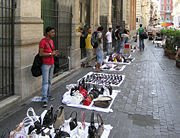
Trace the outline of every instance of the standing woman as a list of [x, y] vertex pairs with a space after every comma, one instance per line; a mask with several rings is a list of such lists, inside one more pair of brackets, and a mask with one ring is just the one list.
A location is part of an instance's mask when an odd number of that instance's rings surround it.
[[103, 27], [98, 27], [97, 32], [98, 47], [96, 49], [97, 65], [96, 63], [96, 71], [100, 71], [100, 68], [103, 62], [104, 57], [103, 48], [103, 36], [102, 31], [103, 33]]
[[45, 37], [43, 38], [42, 39], [39, 44], [39, 53], [42, 58], [42, 62], [43, 62], [41, 69], [42, 69], [42, 97], [43, 107], [46, 108], [49, 100], [53, 100], [53, 99], [51, 95], [51, 81], [53, 76], [54, 66], [54, 56], [60, 55], [58, 54], [60, 53], [56, 50], [55, 49], [54, 43], [52, 39], [55, 35], [55, 30], [54, 28], [49, 26], [49, 27], [46, 28], [45, 33]]

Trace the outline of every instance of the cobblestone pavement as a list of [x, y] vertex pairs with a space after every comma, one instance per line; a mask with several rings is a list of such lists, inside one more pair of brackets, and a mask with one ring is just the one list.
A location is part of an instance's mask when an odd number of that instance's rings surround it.
[[[134, 55], [136, 59], [132, 64], [126, 67], [122, 74], [126, 75], [125, 81], [123, 83], [120, 87], [121, 91], [116, 98], [112, 107], [114, 113], [101, 113], [103, 117], [105, 124], [111, 124], [113, 128], [110, 134], [110, 138], [180, 138], [180, 69], [175, 67], [175, 61], [167, 59], [163, 54], [163, 49], [159, 48], [155, 48], [151, 42], [147, 41], [145, 51], [141, 52], [137, 51]], [[38, 114], [42, 112], [41, 104], [37, 103], [33, 103], [28, 101], [24, 104], [20, 105], [15, 108], [17, 109], [10, 112], [16, 112], [7, 118], [0, 122], [0, 133], [7, 128], [12, 129], [19, 122], [25, 117], [26, 111], [28, 107], [32, 106]], [[86, 68], [80, 70], [66, 78], [60, 81], [53, 86], [53, 94], [56, 100], [50, 103], [57, 107], [61, 102], [62, 94], [66, 91], [65, 86], [70, 83], [75, 83], [77, 79], [81, 77], [91, 70], [90, 68]], [[91, 111], [87, 110], [67, 107], [66, 106], [65, 111], [66, 118], [69, 118], [70, 112], [74, 110], [78, 111], [80, 116], [80, 111], [82, 110], [86, 112], [86, 121], [90, 121], [90, 115]]]

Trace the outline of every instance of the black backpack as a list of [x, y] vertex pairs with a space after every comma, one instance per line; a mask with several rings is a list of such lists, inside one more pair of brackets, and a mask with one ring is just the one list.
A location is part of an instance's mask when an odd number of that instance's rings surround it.
[[38, 53], [34, 58], [33, 64], [31, 68], [32, 75], [35, 77], [38, 77], [42, 75], [41, 67], [42, 65], [42, 59]]
[[98, 32], [96, 31], [94, 32], [93, 33], [91, 39], [91, 46], [92, 44], [93, 48], [97, 48], [98, 46], [98, 39], [97, 35], [98, 37]]

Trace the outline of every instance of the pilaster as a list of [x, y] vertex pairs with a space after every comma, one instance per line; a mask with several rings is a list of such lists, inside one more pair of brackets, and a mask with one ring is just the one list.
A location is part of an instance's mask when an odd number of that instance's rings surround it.
[[33, 62], [33, 58], [38, 52], [38, 46], [39, 42], [43, 35], [43, 23], [41, 19], [41, 0], [17, 0], [16, 3], [17, 6], [15, 12], [15, 33], [14, 37], [15, 41], [15, 55], [14, 59], [15, 65], [15, 93], [16, 95], [20, 95], [22, 99], [26, 98], [26, 97], [30, 96], [39, 89], [40, 89], [41, 85], [41, 78], [36, 78], [32, 77], [30, 69]]
[[79, 26], [80, 26], [80, 22], [79, 7], [79, 0], [72, 0], [72, 15], [73, 13], [72, 17], [73, 15], [72, 20], [72, 39], [71, 44], [72, 42], [71, 46], [70, 53], [71, 60], [70, 58], [70, 68], [72, 69], [79, 68], [80, 66], [81, 55], [80, 46], [80, 33], [77, 31]]

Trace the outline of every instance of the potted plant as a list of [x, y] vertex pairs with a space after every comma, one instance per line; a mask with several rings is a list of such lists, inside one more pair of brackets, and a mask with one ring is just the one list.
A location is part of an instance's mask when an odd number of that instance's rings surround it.
[[162, 36], [166, 38], [166, 43], [164, 48], [164, 52], [165, 56], [167, 56], [171, 59], [175, 59], [176, 47], [179, 42], [180, 31], [179, 30], [171, 29], [163, 29], [162, 31], [161, 29], [161, 34], [164, 35]]
[[[179, 69], [180, 67], [180, 47], [179, 45], [177, 50], [176, 57], [176, 65]], [[179, 44], [180, 44], [180, 43], [179, 42]]]
[[180, 55], [177, 59], [176, 57], [176, 67], [180, 68]]

